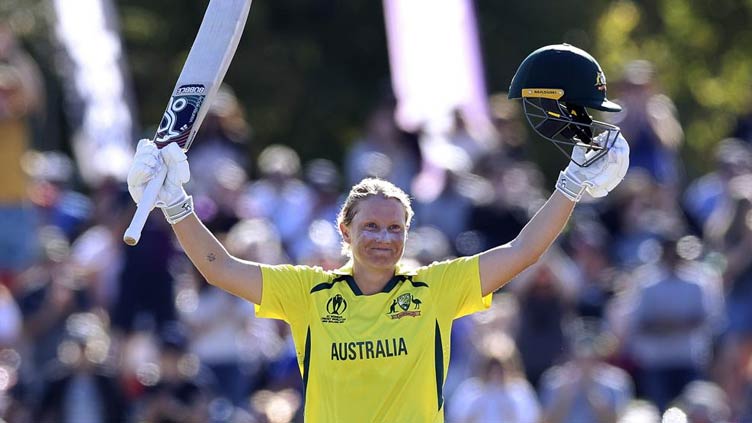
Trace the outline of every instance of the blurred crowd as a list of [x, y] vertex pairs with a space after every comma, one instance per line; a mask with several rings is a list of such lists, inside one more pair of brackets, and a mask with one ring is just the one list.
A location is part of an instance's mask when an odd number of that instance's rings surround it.
[[[604, 200], [586, 199], [578, 206], [567, 229], [542, 260], [495, 294], [492, 309], [455, 321], [451, 362], [445, 390], [447, 422], [660, 422], [663, 416], [692, 423], [752, 420], [752, 151], [751, 120], [717, 143], [707, 174], [689, 179], [679, 156], [684, 135], [672, 100], [661, 92], [650, 63], [640, 60], [627, 65], [619, 82], [610, 87], [625, 110], [612, 117], [632, 146], [631, 169], [623, 183]], [[252, 305], [208, 285], [181, 252], [161, 214], [153, 212], [137, 248], [126, 247], [120, 239], [134, 208], [123, 184], [114, 180], [83, 189], [76, 181], [76, 165], [64, 152], [32, 150], [33, 118], [46, 100], [37, 68], [7, 30], [0, 29], [0, 286], [0, 422], [278, 422], [299, 421], [302, 414], [301, 379], [288, 327], [279, 321], [255, 318]], [[380, 176], [395, 183], [413, 196], [415, 213], [404, 260], [416, 266], [460, 255], [470, 255], [512, 240], [553, 189], [531, 152], [556, 150], [535, 148], [519, 106], [500, 93], [489, 98], [494, 128], [475, 132], [456, 112], [450, 132], [406, 132], [395, 125], [393, 100], [378, 102], [340, 165], [324, 158], [303, 162], [293, 149], [271, 144], [251, 159], [248, 154], [251, 130], [243, 108], [229, 87], [222, 88], [190, 153], [192, 179], [186, 190], [194, 196], [198, 215], [236, 257], [270, 264], [293, 263], [335, 268], [346, 262], [334, 222], [341, 200], [351, 185], [366, 176]]]

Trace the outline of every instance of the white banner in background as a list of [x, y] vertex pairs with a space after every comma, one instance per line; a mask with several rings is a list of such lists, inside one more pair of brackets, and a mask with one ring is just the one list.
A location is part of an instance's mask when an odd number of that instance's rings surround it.
[[384, 11], [394, 92], [399, 102], [397, 116], [402, 127], [415, 128], [425, 125], [434, 130], [446, 129], [448, 115], [454, 110], [461, 109], [470, 126], [485, 125], [488, 121], [487, 96], [473, 4], [471, 0], [384, 0]]
[[121, 66], [122, 48], [111, 0], [53, 0], [56, 17], [56, 35], [73, 66], [64, 76], [65, 83], [70, 85], [65, 92], [78, 98], [66, 101], [69, 108], [73, 104], [81, 104], [82, 110], [68, 110], [67, 115], [72, 117], [75, 134], [72, 142], [77, 164], [84, 180], [87, 184], [95, 186], [105, 177], [114, 177], [119, 180], [125, 180], [133, 151], [133, 117], [127, 101], [126, 77]]

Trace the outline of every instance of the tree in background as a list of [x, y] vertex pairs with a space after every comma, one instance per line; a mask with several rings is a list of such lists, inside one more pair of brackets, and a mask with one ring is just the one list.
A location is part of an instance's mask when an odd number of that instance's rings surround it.
[[[752, 115], [752, 54], [748, 47], [752, 42], [752, 3], [746, 0], [681, 0], [589, 2], [585, 0], [508, 2], [475, 0], [489, 92], [505, 91], [518, 63], [531, 51], [543, 45], [567, 42], [595, 53], [612, 83], [619, 79], [622, 66], [635, 59], [651, 60], [664, 91], [675, 101], [687, 136], [684, 156], [692, 170], [704, 171], [711, 147], [734, 130], [738, 117]], [[342, 2], [331, 0], [255, 0], [245, 34], [226, 78], [246, 108], [255, 134], [249, 155], [256, 156], [267, 144], [282, 143], [294, 147], [304, 160], [320, 156], [340, 161], [349, 144], [361, 133], [367, 114], [389, 88], [389, 66], [381, 1], [353, 0]], [[145, 134], [156, 126], [209, 1], [186, 2], [181, 0], [114, 0], [121, 18], [121, 30], [135, 87], [135, 97]], [[49, 20], [44, 0], [10, 0], [0, 3], [0, 19], [9, 21], [48, 73], [54, 68]], [[543, 167], [559, 158], [532, 144], [535, 154], [540, 150]], [[614, 98], [620, 95], [617, 89], [611, 87]]]
[[654, 2], [638, 2], [630, 0], [620, 0], [611, 3], [598, 19], [594, 32], [595, 52], [604, 68], [618, 70], [634, 59], [645, 59], [654, 63], [663, 89], [676, 102], [686, 135], [686, 147], [683, 152], [690, 171], [706, 171], [713, 145], [734, 132], [739, 117], [752, 113], [752, 53], [748, 47], [752, 42], [752, 33], [749, 23], [752, 18], [752, 2], [741, 0], [661, 0]]

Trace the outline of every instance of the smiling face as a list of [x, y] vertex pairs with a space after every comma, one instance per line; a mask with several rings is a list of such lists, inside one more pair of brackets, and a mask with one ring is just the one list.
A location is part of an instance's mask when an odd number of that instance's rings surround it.
[[354, 266], [379, 271], [393, 271], [403, 254], [407, 231], [406, 224], [406, 212], [404, 207], [398, 200], [385, 198], [381, 196], [371, 196], [360, 201], [357, 205], [356, 213], [349, 225], [340, 224], [340, 228], [344, 241], [350, 245]]

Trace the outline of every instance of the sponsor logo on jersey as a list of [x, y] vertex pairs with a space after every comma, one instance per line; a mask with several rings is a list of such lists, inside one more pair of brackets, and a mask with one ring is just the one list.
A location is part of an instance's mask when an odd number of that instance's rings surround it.
[[415, 297], [410, 293], [404, 293], [393, 300], [391, 305], [387, 314], [393, 319], [400, 319], [404, 317], [417, 317], [421, 315], [420, 308], [422, 304], [421, 300]]
[[350, 360], [363, 360], [395, 357], [409, 354], [404, 338], [399, 338], [369, 340], [349, 342], [336, 342], [331, 344], [331, 360], [343, 361]]
[[322, 323], [344, 323], [346, 319], [341, 315], [346, 311], [348, 306], [347, 302], [341, 294], [337, 294], [329, 299], [326, 304], [327, 315], [321, 318]]

